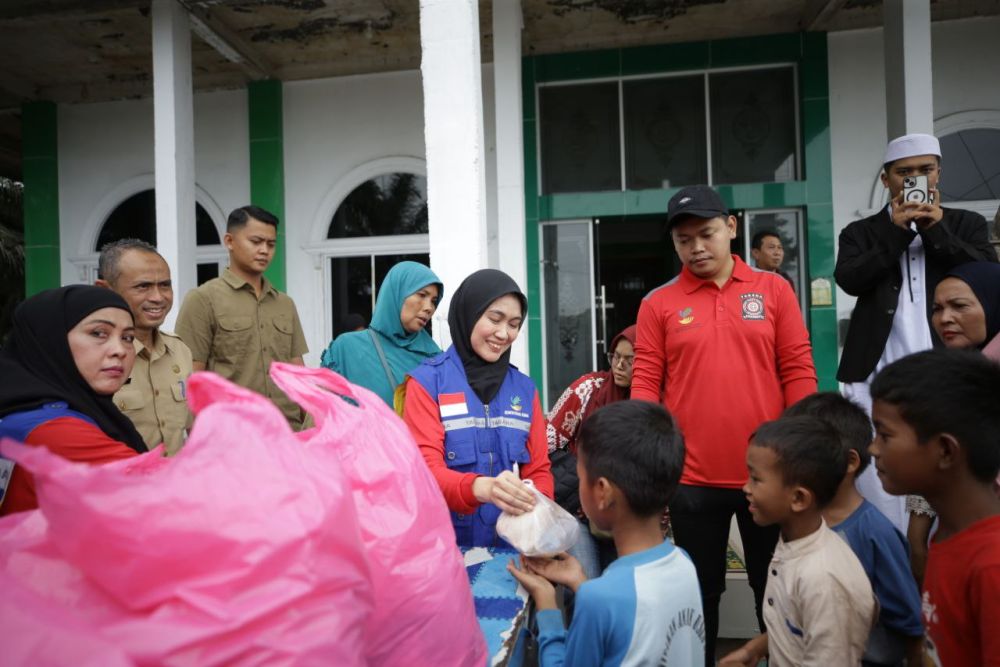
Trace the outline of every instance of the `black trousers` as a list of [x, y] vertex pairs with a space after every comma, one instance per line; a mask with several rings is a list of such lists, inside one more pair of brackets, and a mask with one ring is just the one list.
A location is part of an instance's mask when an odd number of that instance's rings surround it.
[[706, 666], [715, 665], [715, 646], [719, 624], [719, 603], [725, 588], [728, 539], [732, 515], [736, 515], [743, 546], [749, 583], [753, 590], [759, 627], [763, 632], [762, 604], [767, 578], [767, 569], [775, 548], [779, 533], [778, 526], [760, 527], [755, 524], [749, 512], [747, 501], [742, 490], [681, 485], [670, 504], [671, 521], [675, 543], [689, 554], [696, 568], [702, 596], [706, 635]]

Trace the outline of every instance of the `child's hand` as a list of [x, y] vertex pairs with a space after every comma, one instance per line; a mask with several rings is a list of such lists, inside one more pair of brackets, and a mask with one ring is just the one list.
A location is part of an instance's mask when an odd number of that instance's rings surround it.
[[587, 580], [579, 561], [569, 554], [564, 552], [552, 558], [545, 558], [535, 557], [522, 559], [525, 567], [534, 573], [556, 584], [562, 584], [570, 588], [575, 592], [581, 584]]
[[758, 663], [744, 646], [722, 658], [718, 663], [719, 667], [754, 667]]
[[538, 610], [551, 609], [557, 609], [554, 586], [547, 579], [530, 571], [522, 555], [522, 569], [518, 569], [513, 560], [509, 561], [507, 568], [513, 577], [521, 583], [534, 600]]
[[755, 667], [760, 661], [767, 657], [768, 649], [767, 634], [765, 633], [749, 641], [740, 648], [723, 657], [718, 663], [719, 667]]

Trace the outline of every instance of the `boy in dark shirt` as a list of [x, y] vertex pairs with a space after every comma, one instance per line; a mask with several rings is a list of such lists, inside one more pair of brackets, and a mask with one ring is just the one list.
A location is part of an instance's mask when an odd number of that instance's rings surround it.
[[885, 490], [895, 495], [921, 494], [938, 514], [940, 526], [930, 546], [924, 581], [922, 608], [927, 631], [924, 665], [1000, 665], [1000, 632], [996, 629], [1000, 611], [1000, 502], [994, 484], [1000, 467], [1000, 409], [996, 406], [1000, 395], [1000, 366], [975, 351], [938, 350], [913, 354], [885, 367], [872, 382], [873, 416], [877, 436], [869, 448]]
[[878, 622], [872, 630], [862, 661], [865, 667], [901, 665], [905, 656], [909, 665], [920, 665], [923, 639], [920, 595], [910, 571], [906, 540], [885, 516], [859, 493], [856, 487], [857, 478], [871, 462], [868, 448], [872, 440], [872, 424], [863, 408], [837, 393], [824, 392], [809, 396], [787, 409], [782, 416], [804, 416], [816, 418], [826, 423], [836, 431], [847, 455], [847, 472], [840, 484], [834, 497], [823, 509], [823, 516], [829, 527], [845, 539], [863, 566], [879, 602]]

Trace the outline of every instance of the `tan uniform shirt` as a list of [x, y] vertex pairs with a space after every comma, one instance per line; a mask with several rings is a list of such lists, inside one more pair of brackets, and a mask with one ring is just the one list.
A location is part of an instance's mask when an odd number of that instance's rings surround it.
[[308, 350], [295, 305], [291, 298], [277, 290], [264, 278], [260, 299], [252, 286], [227, 269], [221, 277], [209, 281], [187, 293], [176, 323], [176, 332], [190, 348], [195, 361], [206, 363], [206, 370], [213, 371], [237, 384], [267, 396], [280, 408], [292, 426], [298, 428], [302, 421], [300, 409], [269, 379], [268, 370], [272, 361], [286, 362], [305, 354]]
[[158, 330], [154, 335], [153, 348], [148, 350], [137, 338], [134, 343], [137, 354], [133, 369], [128, 381], [114, 396], [114, 402], [133, 423], [150, 451], [163, 442], [168, 456], [176, 453], [183, 445], [185, 433], [191, 422], [191, 415], [186, 402], [186, 381], [192, 370], [192, 353], [179, 337]]
[[859, 666], [877, 611], [877, 603], [868, 578], [860, 562], [845, 540], [828, 528], [824, 522], [818, 530], [809, 536], [790, 542], [779, 539], [769, 568], [763, 608], [763, 614], [768, 635], [769, 663], [775, 667], [797, 666], [834, 667]]

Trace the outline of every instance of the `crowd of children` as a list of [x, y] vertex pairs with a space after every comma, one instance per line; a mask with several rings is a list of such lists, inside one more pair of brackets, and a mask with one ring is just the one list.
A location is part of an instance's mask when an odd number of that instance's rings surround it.
[[[874, 428], [862, 408], [834, 393], [815, 394], [790, 407], [779, 419], [760, 425], [750, 440], [747, 456], [749, 479], [743, 489], [756, 524], [779, 526], [780, 538], [767, 572], [763, 633], [720, 660], [720, 666], [752, 666], [767, 658], [770, 665], [1000, 665], [1000, 499], [996, 483], [1000, 465], [1000, 409], [1000, 365], [975, 352], [937, 349], [908, 356], [884, 368], [872, 384]], [[509, 567], [537, 604], [540, 665], [702, 665], [705, 645], [704, 619], [696, 574], [687, 554], [659, 536], [659, 510], [677, 489], [685, 454], [683, 437], [662, 405], [628, 400], [597, 409], [581, 427], [578, 466], [581, 504], [591, 521], [612, 533], [620, 558], [597, 579], [588, 582], [577, 561], [565, 554], [553, 559], [526, 559]], [[855, 478], [872, 462], [888, 492], [923, 495], [939, 515], [939, 526], [930, 545], [922, 601], [910, 571], [905, 538], [855, 490]], [[563, 584], [576, 591], [576, 606], [568, 629], [564, 629], [553, 584]]]

